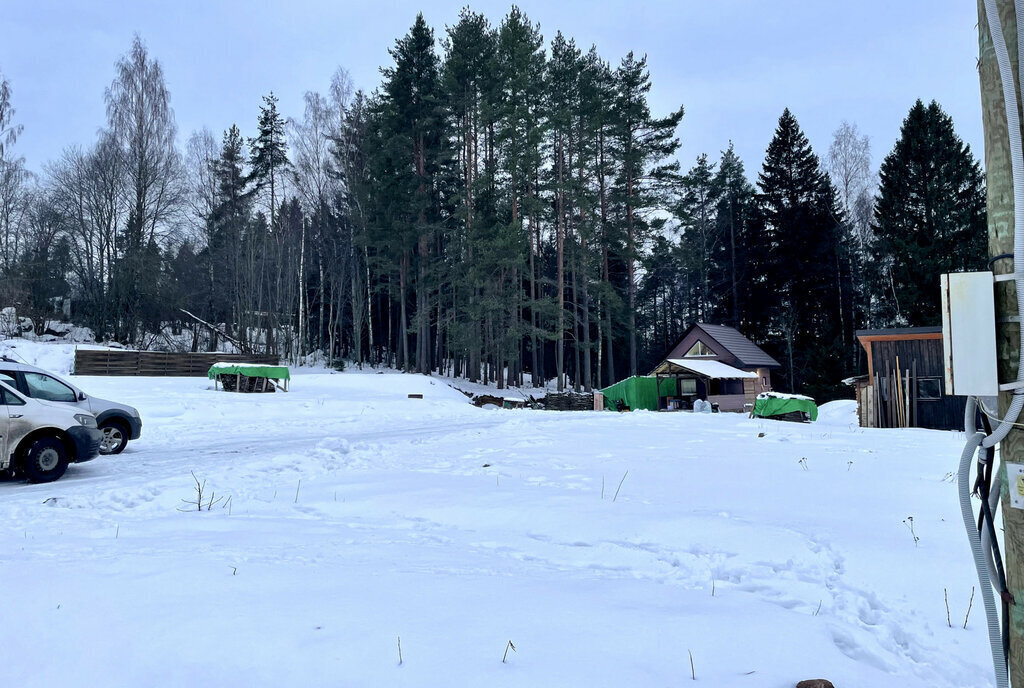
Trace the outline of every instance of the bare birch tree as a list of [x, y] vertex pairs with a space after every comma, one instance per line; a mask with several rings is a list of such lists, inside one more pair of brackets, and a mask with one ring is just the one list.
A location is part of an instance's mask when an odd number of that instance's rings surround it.
[[182, 198], [181, 161], [175, 145], [176, 128], [170, 97], [160, 63], [150, 57], [140, 37], [136, 34], [129, 52], [115, 64], [116, 77], [105, 93], [108, 124], [118, 146], [128, 181], [126, 197], [130, 215], [143, 240], [163, 237], [169, 230]]
[[219, 158], [220, 148], [214, 134], [206, 127], [191, 133], [186, 146], [185, 169], [187, 191], [185, 196], [191, 230], [189, 237], [195, 245], [201, 245], [204, 241], [207, 220], [216, 208], [218, 188], [214, 167]]

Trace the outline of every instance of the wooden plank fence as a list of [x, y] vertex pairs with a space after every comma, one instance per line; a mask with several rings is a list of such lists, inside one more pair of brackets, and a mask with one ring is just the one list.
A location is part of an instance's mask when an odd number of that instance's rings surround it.
[[205, 377], [211, 365], [218, 362], [253, 363], [267, 365], [279, 365], [280, 361], [279, 357], [270, 355], [249, 355], [212, 352], [194, 353], [177, 353], [142, 351], [75, 349], [74, 374], [79, 375], [112, 376], [156, 376]]

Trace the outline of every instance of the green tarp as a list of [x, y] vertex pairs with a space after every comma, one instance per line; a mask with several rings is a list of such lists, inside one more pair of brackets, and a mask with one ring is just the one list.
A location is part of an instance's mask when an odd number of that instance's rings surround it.
[[288, 367], [240, 363], [216, 363], [208, 370], [208, 379], [214, 379], [219, 375], [241, 375], [247, 377], [261, 377], [280, 380], [290, 380], [290, 373]]
[[767, 393], [758, 395], [755, 401], [753, 415], [759, 417], [779, 416], [794, 412], [805, 412], [813, 422], [817, 419], [818, 412], [817, 407], [812, 398], [789, 395], [779, 395]]
[[[632, 410], [646, 410], [657, 411], [659, 407], [659, 392], [656, 377], [634, 376], [621, 381], [600, 391], [604, 396], [604, 405], [606, 409], [615, 410], [619, 401]], [[676, 380], [672, 378], [662, 378], [660, 388], [660, 397], [677, 396]]]

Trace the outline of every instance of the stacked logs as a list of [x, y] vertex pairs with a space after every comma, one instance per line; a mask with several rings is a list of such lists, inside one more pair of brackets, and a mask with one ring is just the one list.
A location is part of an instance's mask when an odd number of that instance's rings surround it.
[[562, 393], [548, 393], [541, 402], [547, 410], [570, 411], [592, 411], [594, 408], [594, 398], [593, 393], [583, 393], [566, 392]]

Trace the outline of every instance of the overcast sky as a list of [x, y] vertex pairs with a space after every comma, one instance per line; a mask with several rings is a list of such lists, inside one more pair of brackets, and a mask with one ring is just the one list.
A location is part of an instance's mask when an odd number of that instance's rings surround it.
[[[592, 44], [614, 65], [630, 50], [647, 55], [653, 83], [651, 102], [655, 114], [665, 114], [682, 104], [687, 109], [679, 133], [683, 144], [680, 159], [687, 168], [702, 151], [714, 157], [733, 140], [750, 176], [755, 177], [782, 109], [790, 107], [820, 156], [826, 157], [833, 130], [846, 118], [870, 136], [875, 166], [892, 149], [903, 118], [916, 98], [937, 100], [953, 118], [958, 134], [982, 157], [982, 134], [977, 71], [976, 3], [972, 0], [861, 0], [854, 2], [779, 0], [544, 1], [524, 0], [518, 4], [532, 20], [539, 21], [546, 42], [560, 30], [585, 49]], [[252, 136], [262, 96], [273, 89], [285, 116], [301, 117], [303, 91], [326, 91], [336, 66], [348, 68], [357, 87], [372, 90], [380, 81], [379, 67], [391, 63], [387, 49], [408, 30], [419, 10], [439, 36], [456, 21], [462, 2], [305, 0], [218, 2], [214, 0], [51, 2], [44, 0], [0, 0], [0, 70], [11, 83], [17, 120], [25, 130], [15, 149], [34, 171], [72, 145], [90, 146], [105, 123], [103, 92], [113, 79], [113, 63], [128, 50], [136, 31], [165, 69], [182, 145], [192, 131], [207, 125], [217, 136], [235, 122], [246, 136]], [[469, 5], [499, 24], [510, 3], [487, 1]]]

